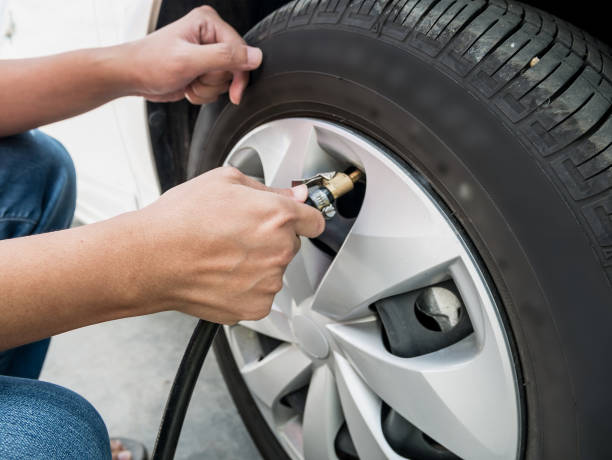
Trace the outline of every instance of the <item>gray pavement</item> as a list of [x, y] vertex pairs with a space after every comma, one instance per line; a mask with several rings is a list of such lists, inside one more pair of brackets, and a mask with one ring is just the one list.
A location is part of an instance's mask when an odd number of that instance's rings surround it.
[[[143, 441], [150, 451], [154, 442], [164, 404], [180, 359], [196, 322], [194, 318], [175, 312], [167, 312], [158, 314], [109, 322], [84, 328], [57, 336], [52, 341], [41, 379], [67, 387], [82, 395], [96, 407], [106, 422], [110, 434], [130, 437]], [[195, 390], [185, 423], [176, 456], [176, 460], [215, 459], [261, 459], [243, 425], [222, 379], [212, 350], [206, 361]]]

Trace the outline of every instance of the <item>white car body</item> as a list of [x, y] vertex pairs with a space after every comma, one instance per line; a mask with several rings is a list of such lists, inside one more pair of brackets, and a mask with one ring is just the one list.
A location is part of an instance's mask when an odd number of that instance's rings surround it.
[[[82, 115], [43, 127], [44, 131], [61, 141], [71, 154], [77, 170], [78, 186], [77, 208], [75, 218], [82, 223], [89, 223], [105, 219], [121, 213], [141, 208], [156, 199], [161, 194], [149, 139], [145, 99], [138, 97], [126, 97], [114, 101]], [[43, 0], [0, 0], [0, 59], [21, 58], [52, 54], [79, 48], [106, 46], [137, 39], [147, 34], [155, 23], [160, 2], [155, 0], [65, 0], [58, 2]]]

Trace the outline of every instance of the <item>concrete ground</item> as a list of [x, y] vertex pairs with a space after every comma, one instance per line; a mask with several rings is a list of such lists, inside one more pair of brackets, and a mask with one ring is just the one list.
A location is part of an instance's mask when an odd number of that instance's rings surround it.
[[[175, 312], [167, 312], [159, 314], [120, 320], [87, 327], [55, 337], [52, 341], [41, 379], [67, 387], [82, 395], [96, 407], [106, 422], [110, 435], [130, 437], [144, 442], [150, 452], [154, 443], [162, 411], [179, 362], [196, 322], [194, 318]], [[212, 350], [207, 358], [195, 390], [179, 443], [176, 459], [186, 460], [205, 459], [257, 459], [261, 458], [242, 423], [223, 381]]]

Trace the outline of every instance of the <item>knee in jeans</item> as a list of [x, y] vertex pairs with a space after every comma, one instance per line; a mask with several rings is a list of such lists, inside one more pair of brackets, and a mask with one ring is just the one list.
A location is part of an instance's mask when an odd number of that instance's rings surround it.
[[[0, 139], [0, 183], [11, 184], [0, 198], [2, 211], [9, 217], [14, 216], [26, 218], [36, 222], [36, 227], [29, 230], [25, 228], [21, 231], [39, 233], [66, 228], [71, 222], [76, 202], [76, 176], [73, 162], [67, 151], [60, 142], [37, 130]], [[13, 236], [24, 236], [15, 231]]]
[[32, 135], [33, 146], [32, 153], [37, 157], [36, 160], [40, 167], [45, 169], [45, 174], [49, 181], [55, 183], [59, 182], [63, 183], [65, 191], [62, 195], [66, 199], [74, 201], [76, 194], [76, 176], [74, 164], [70, 155], [64, 146], [57, 140], [39, 131], [34, 131], [28, 134]]
[[[50, 384], [52, 388], [54, 403], [57, 410], [58, 421], [62, 426], [59, 430], [63, 439], [61, 451], [71, 453], [66, 458], [110, 458], [110, 442], [106, 426], [100, 415], [90, 402], [73, 391]], [[56, 403], [59, 399], [61, 404]]]
[[[81, 396], [70, 390], [50, 383], [24, 379], [10, 379], [5, 389], [0, 379], [0, 389], [6, 390], [0, 400], [0, 409], [3, 405], [3, 398], [9, 400], [0, 417], [0, 454], [7, 453], [13, 448], [13, 455], [18, 452], [17, 458], [73, 458], [110, 459], [110, 443], [106, 427], [101, 417], [93, 406]], [[8, 433], [4, 418], [10, 420], [9, 426], [20, 427]]]
[[68, 152], [60, 142], [38, 130], [32, 130], [21, 134], [0, 138], [0, 152], [9, 166], [13, 163], [22, 166], [21, 171], [25, 170], [34, 174], [37, 170], [44, 173], [51, 180], [57, 177], [65, 177], [68, 184], [74, 186], [76, 181], [75, 171], [73, 162]]

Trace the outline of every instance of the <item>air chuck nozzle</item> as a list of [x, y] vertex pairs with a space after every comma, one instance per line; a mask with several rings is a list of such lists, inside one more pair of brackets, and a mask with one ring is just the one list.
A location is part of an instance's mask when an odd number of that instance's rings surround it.
[[336, 172], [332, 178], [323, 184], [329, 191], [335, 199], [337, 199], [354, 189], [354, 185], [362, 176], [361, 170], [353, 169], [348, 174], [344, 173]]
[[313, 177], [308, 179], [293, 181], [292, 186], [303, 184], [307, 185], [309, 194], [306, 203], [318, 209], [326, 219], [332, 218], [336, 213], [336, 209], [335, 204], [337, 199], [354, 189], [354, 184], [363, 177], [363, 173], [356, 168], [352, 168], [345, 173], [339, 172], [332, 172], [320, 173]]

